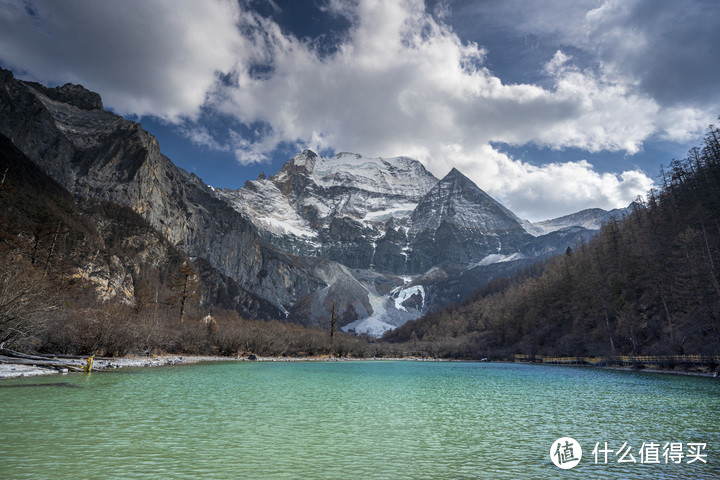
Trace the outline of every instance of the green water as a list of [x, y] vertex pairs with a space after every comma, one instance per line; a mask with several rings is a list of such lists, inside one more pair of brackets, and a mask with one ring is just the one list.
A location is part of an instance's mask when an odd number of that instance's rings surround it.
[[[0, 381], [0, 479], [17, 479], [513, 479], [590, 478], [720, 479], [720, 379], [562, 367], [477, 363], [392, 362], [273, 363], [229, 363], [123, 370], [106, 373]], [[707, 464], [647, 464], [618, 464], [611, 454], [608, 465], [595, 465], [592, 450], [596, 442], [606, 442], [617, 449], [626, 441], [636, 451], [643, 442], [707, 442]], [[549, 452], [552, 442], [563, 435], [577, 439], [583, 448], [583, 460], [573, 470], [560, 470], [551, 463]]]

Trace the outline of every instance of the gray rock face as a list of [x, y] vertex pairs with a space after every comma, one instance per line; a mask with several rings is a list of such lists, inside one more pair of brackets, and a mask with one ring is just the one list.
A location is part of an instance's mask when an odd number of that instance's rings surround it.
[[466, 264], [479, 261], [491, 254], [507, 254], [516, 252], [518, 248], [532, 237], [523, 229], [518, 218], [511, 212], [483, 191], [456, 169], [452, 169], [432, 190], [425, 195], [412, 214], [410, 224], [409, 235], [412, 239], [408, 271], [415, 273], [420, 273], [446, 262]]
[[[57, 254], [55, 261], [47, 264], [56, 274], [82, 281], [83, 285], [92, 286], [99, 300], [113, 300], [143, 309], [158, 301], [164, 304], [173, 294], [173, 278], [180, 267], [192, 261], [140, 216], [128, 208], [109, 201], [75, 197], [48, 176], [25, 155], [4, 135], [0, 134], [0, 171], [7, 171], [5, 187], [0, 198], [0, 223], [3, 227], [4, 240], [21, 251], [25, 249], [34, 263], [50, 256], [47, 252], [51, 247]], [[282, 312], [267, 302], [241, 288], [230, 278], [221, 274], [203, 259], [197, 257], [193, 262], [199, 274], [199, 307], [204, 308], [219, 307], [239, 311], [242, 315], [258, 318], [284, 318]]]
[[86, 109], [101, 105], [100, 100], [81, 87], [67, 86], [51, 89], [15, 80], [11, 72], [3, 70], [0, 74], [0, 132], [10, 138], [14, 144], [59, 183], [77, 196], [101, 198], [128, 206], [148, 220], [150, 224], [192, 257], [203, 257], [222, 273], [237, 281], [241, 287], [270, 301], [279, 308], [285, 309], [307, 294], [325, 285], [318, 278], [303, 269], [296, 259], [272, 247], [259, 237], [254, 226], [224, 202], [215, 197], [212, 192], [199, 178], [180, 169], [162, 154], [155, 138], [142, 129], [141, 125], [100, 109]]

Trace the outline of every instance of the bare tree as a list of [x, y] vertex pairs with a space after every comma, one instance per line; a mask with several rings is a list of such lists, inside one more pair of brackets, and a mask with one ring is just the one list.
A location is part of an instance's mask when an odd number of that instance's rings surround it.
[[334, 301], [331, 308], [330, 329], [330, 336], [331, 340], [333, 339], [336, 331], [337, 325], [336, 309], [336, 305]]
[[18, 337], [33, 337], [37, 335], [42, 326], [38, 314], [54, 309], [57, 291], [47, 280], [26, 261], [12, 254], [5, 253], [0, 261], [0, 342], [11, 341]]

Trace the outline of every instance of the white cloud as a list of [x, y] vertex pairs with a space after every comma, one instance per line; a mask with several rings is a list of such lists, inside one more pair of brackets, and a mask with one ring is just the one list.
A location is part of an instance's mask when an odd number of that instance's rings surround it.
[[[691, 106], [666, 108], [637, 88], [638, 81], [613, 63], [583, 71], [562, 50], [546, 60], [545, 85], [505, 84], [482, 64], [487, 53], [477, 44], [462, 41], [442, 19], [450, 15], [443, 1], [433, 18], [421, 0], [328, 0], [323, 8], [352, 21], [352, 27], [334, 53], [322, 55], [312, 45], [284, 32], [275, 22], [228, 1], [179, 1], [121, 3], [84, 1], [75, 8], [48, 1], [32, 2], [39, 15], [26, 16], [16, 2], [0, 3], [0, 27], [7, 30], [0, 39], [0, 59], [42, 81], [77, 81], [101, 92], [106, 103], [122, 113], [153, 114], [172, 121], [197, 117], [201, 107], [230, 116], [247, 125], [265, 122], [270, 128], [254, 142], [230, 130], [226, 138], [215, 139], [201, 125], [183, 124], [193, 142], [234, 153], [241, 163], [261, 162], [282, 142], [321, 150], [352, 151], [372, 155], [410, 155], [421, 160], [438, 176], [455, 166], [518, 213], [534, 218], [554, 216], [590, 206], [615, 207], [627, 204], [651, 185], [649, 177], [635, 169], [616, 174], [600, 174], [586, 161], [536, 166], [504, 156], [491, 147], [491, 141], [519, 145], [531, 142], [553, 148], [577, 147], [592, 152], [607, 150], [635, 153], [653, 134], [672, 139], [689, 139], [708, 122], [705, 112]], [[593, 28], [601, 23], [609, 39], [638, 43], [607, 27], [608, 12], [600, 8], [584, 19]], [[539, 16], [542, 29], [559, 22]], [[584, 34], [580, 28], [563, 34], [578, 39]], [[229, 74], [230, 82], [219, 82], [217, 73]]]
[[45, 83], [67, 82], [80, 83], [91, 89], [102, 93], [104, 103], [122, 114], [155, 115], [177, 122], [181, 116], [195, 117], [206, 100], [207, 93], [217, 81], [216, 72], [228, 72], [234, 69], [245, 41], [236, 28], [241, 11], [236, 2], [219, 0], [206, 2], [179, 0], [104, 2], [89, 0], [76, 0], [71, 4], [49, 0], [1, 1], [0, 7], [0, 60], [16, 72], [27, 72], [32, 78]]
[[593, 165], [584, 160], [573, 162], [555, 163], [539, 166], [511, 159], [505, 154], [495, 151], [488, 145], [469, 155], [458, 150], [455, 154], [458, 168], [480, 185], [486, 184], [488, 192], [500, 200], [519, 216], [535, 221], [555, 217], [587, 208], [598, 207], [608, 209], [626, 206], [639, 195], [644, 195], [653, 185], [653, 181], [643, 172], [635, 168], [618, 174], [597, 172]]
[[641, 171], [618, 175], [597, 173], [589, 163], [578, 162], [540, 167], [513, 160], [494, 151], [489, 142], [517, 144], [532, 142], [557, 148], [578, 147], [591, 151], [608, 150], [637, 152], [646, 138], [658, 131], [659, 106], [651, 99], [635, 93], [632, 85], [619, 76], [578, 70], [560, 50], [547, 64], [547, 74], [553, 86], [549, 89], [533, 85], [506, 85], [481, 65], [486, 52], [476, 44], [462, 42], [448, 26], [433, 19], [419, 1], [387, 2], [363, 0], [355, 10], [354, 23], [346, 41], [335, 55], [323, 57], [294, 37], [283, 34], [270, 20], [254, 17], [253, 21], [263, 33], [262, 48], [274, 68], [271, 77], [254, 78], [246, 71], [239, 72], [239, 86], [221, 88], [212, 107], [246, 122], [262, 121], [272, 126], [273, 133], [260, 144], [244, 144], [238, 153], [248, 155], [247, 159], [259, 159], [280, 141], [299, 142], [311, 148], [355, 151], [371, 155], [409, 155], [421, 159], [436, 175], [443, 175], [453, 166], [458, 166], [487, 191], [503, 199], [515, 211], [535, 218], [570, 212], [577, 207], [601, 206], [611, 208], [627, 204], [653, 184]]

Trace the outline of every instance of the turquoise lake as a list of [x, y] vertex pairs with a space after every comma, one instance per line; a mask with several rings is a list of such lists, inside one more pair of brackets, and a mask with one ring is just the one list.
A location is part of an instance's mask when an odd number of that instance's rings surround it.
[[[90, 374], [16, 379], [0, 381], [0, 479], [498, 479], [720, 479], [720, 380], [711, 378], [556, 366], [480, 363], [368, 361], [358, 362], [225, 362], [158, 368], [120, 370]], [[550, 459], [550, 447], [555, 439], [567, 436], [576, 439], [584, 450], [580, 464], [571, 470], [559, 470]], [[665, 464], [662, 447], [669, 442], [682, 443], [686, 453], [689, 443], [705, 443], [703, 462]], [[627, 442], [637, 463], [620, 463], [612, 452], [606, 464], [594, 462], [593, 447], [606, 442], [615, 451]], [[660, 464], [640, 463], [639, 450], [643, 443], [659, 443]]]

